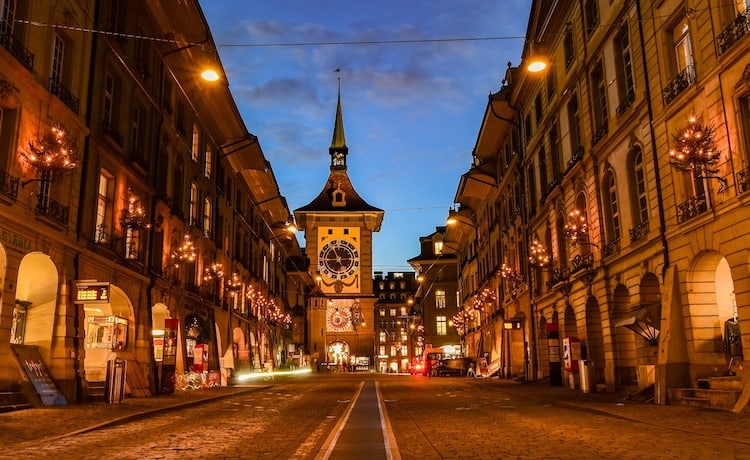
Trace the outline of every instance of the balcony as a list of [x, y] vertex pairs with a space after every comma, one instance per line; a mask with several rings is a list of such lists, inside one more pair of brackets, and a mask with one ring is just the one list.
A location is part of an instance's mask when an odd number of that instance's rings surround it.
[[665, 106], [672, 102], [673, 100], [696, 80], [695, 67], [691, 65], [688, 65], [662, 90], [663, 100]]
[[68, 225], [69, 213], [69, 207], [64, 205], [57, 201], [49, 197], [43, 196], [39, 196], [37, 205], [35, 209], [35, 214], [38, 216], [43, 216], [51, 220], [66, 226]]
[[701, 214], [705, 213], [708, 209], [706, 197], [705, 195], [698, 195], [700, 196], [693, 197], [686, 201], [676, 206], [678, 224], [679, 223], [683, 223]]
[[584, 155], [584, 151], [585, 151], [583, 146], [579, 146], [578, 148], [567, 163], [567, 166], [566, 173], [575, 166], [575, 164], [579, 162], [583, 157]]
[[631, 244], [644, 238], [645, 238], [649, 231], [649, 225], [648, 220], [637, 225], [629, 230], [630, 240]]
[[722, 55], [744, 36], [750, 31], [750, 6], [743, 12], [739, 13], [735, 20], [720, 33], [716, 38], [719, 55]]
[[741, 193], [743, 193], [750, 190], [750, 168], [747, 168], [737, 173], [737, 183]]
[[604, 246], [602, 252], [603, 250], [603, 257], [608, 257], [614, 255], [619, 254], [620, 250], [620, 239], [616, 239], [611, 241]]
[[14, 36], [10, 32], [10, 27], [6, 25], [4, 21], [0, 20], [0, 45], [4, 48], [29, 71], [32, 72], [34, 64], [34, 55], [26, 49], [24, 45]]
[[568, 267], [557, 269], [552, 270], [551, 274], [550, 279], [547, 283], [547, 287], [551, 288], [561, 283], [568, 283], [570, 276], [570, 271]]
[[122, 149], [123, 143], [123, 136], [118, 132], [114, 126], [107, 122], [104, 122], [101, 127], [101, 134], [108, 137], [118, 146]]
[[48, 88], [49, 92], [57, 97], [77, 115], [79, 112], [79, 101], [70, 91], [70, 90], [61, 83], [58, 78], [50, 78]]
[[11, 198], [15, 201], [17, 199], [19, 180], [18, 178], [8, 174], [5, 170], [0, 170], [0, 192], [5, 195]]
[[606, 120], [596, 131], [592, 137], [592, 142], [591, 140], [592, 147], [594, 146], [603, 138], [608, 134], [608, 126], [606, 122]]
[[594, 257], [593, 253], [588, 253], [582, 255], [580, 254], [575, 256], [571, 261], [570, 273], [575, 273], [581, 270], [585, 269], [589, 269], [593, 268], [594, 264]]
[[635, 101], [635, 93], [631, 91], [623, 100], [616, 109], [616, 115], [618, 119], [627, 112], [630, 107], [631, 107]]

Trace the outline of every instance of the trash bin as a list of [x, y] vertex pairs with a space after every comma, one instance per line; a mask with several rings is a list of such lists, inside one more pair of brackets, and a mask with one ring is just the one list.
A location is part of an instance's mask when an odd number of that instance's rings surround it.
[[126, 373], [126, 360], [115, 358], [107, 362], [107, 370], [105, 386], [105, 403], [118, 404], [122, 402], [124, 398], [124, 393]]
[[582, 393], [591, 393], [596, 391], [595, 370], [594, 362], [589, 360], [580, 360], [579, 364], [579, 368], [580, 386]]

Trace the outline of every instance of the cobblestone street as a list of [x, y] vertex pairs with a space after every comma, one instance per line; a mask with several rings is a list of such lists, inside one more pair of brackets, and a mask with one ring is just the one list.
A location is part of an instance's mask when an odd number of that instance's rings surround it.
[[657, 459], [750, 458], [750, 416], [683, 406], [661, 406], [622, 400], [624, 395], [608, 393], [582, 394], [576, 391], [539, 384], [519, 384], [490, 379], [433, 378], [363, 374], [315, 374], [306, 378], [278, 379], [270, 384], [196, 391], [172, 396], [130, 399], [119, 405], [75, 405], [24, 410], [0, 415], [0, 443], [6, 447], [0, 458], [100, 458], [104, 455], [119, 458], [315, 458], [333, 426], [341, 416], [362, 379], [378, 379], [382, 392], [382, 403], [390, 420], [402, 459], [483, 458], [487, 459], [538, 458], [652, 458]]

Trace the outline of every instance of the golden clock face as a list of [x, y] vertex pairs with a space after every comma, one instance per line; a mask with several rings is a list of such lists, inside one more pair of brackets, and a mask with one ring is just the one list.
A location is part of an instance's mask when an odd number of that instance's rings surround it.
[[328, 330], [338, 332], [348, 331], [351, 327], [351, 312], [347, 309], [337, 307], [329, 309], [326, 316]]
[[349, 278], [357, 272], [360, 262], [358, 248], [351, 242], [344, 239], [335, 239], [326, 243], [321, 249], [318, 256], [318, 269], [321, 274], [331, 279], [340, 280]]

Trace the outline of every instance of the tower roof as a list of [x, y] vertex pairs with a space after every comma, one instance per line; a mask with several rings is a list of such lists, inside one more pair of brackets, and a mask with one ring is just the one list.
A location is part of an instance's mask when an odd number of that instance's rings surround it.
[[347, 173], [346, 158], [348, 154], [348, 149], [345, 138], [341, 100], [341, 89], [339, 80], [338, 97], [331, 144], [329, 148], [329, 153], [331, 157], [330, 174], [323, 189], [315, 199], [305, 206], [294, 210], [295, 214], [299, 212], [367, 212], [380, 214], [382, 220], [382, 210], [367, 203], [356, 191]]

